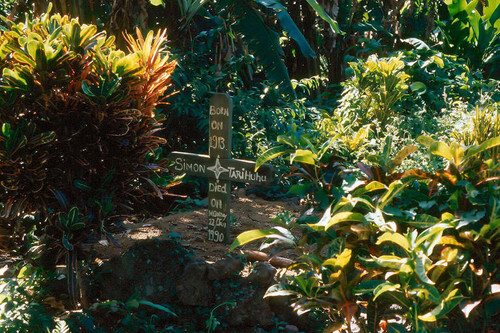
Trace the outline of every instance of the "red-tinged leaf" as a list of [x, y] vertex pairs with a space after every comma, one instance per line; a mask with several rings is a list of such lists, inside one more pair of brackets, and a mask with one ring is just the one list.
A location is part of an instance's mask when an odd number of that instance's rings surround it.
[[140, 177], [145, 180], [149, 183], [156, 193], [160, 199], [163, 199], [163, 195], [161, 191], [155, 183], [150, 179], [145, 177]]
[[371, 170], [371, 167], [367, 165], [360, 162], [357, 162], [357, 165], [360, 170], [365, 174], [366, 174], [369, 179], [374, 179], [374, 176]]

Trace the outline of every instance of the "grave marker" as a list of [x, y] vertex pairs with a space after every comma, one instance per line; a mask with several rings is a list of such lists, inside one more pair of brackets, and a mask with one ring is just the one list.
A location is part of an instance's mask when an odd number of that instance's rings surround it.
[[217, 93], [210, 99], [209, 118], [209, 155], [197, 154], [182, 152], [171, 152], [167, 157], [174, 162], [172, 170], [177, 173], [203, 177], [207, 177], [209, 181], [208, 202], [208, 240], [216, 242], [229, 242], [230, 198], [231, 181], [241, 182], [261, 185], [269, 183], [273, 175], [272, 167], [268, 165], [262, 165], [255, 173], [255, 162], [245, 160], [231, 159], [232, 115], [232, 101], [228, 95]]

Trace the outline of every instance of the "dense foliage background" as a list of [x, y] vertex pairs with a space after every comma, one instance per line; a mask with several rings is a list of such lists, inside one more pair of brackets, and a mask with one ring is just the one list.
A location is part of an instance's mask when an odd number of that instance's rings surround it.
[[[82, 272], [92, 271], [92, 256], [82, 250], [84, 244], [103, 238], [113, 241], [113, 230], [119, 230], [123, 217], [154, 206], [175, 207], [175, 193], [204, 197], [207, 184], [187, 177], [181, 181], [168, 173], [167, 153], [173, 149], [207, 153], [208, 102], [213, 92], [229, 92], [234, 102], [233, 156], [273, 163], [281, 176], [271, 187], [252, 190], [269, 199], [297, 196], [323, 217], [279, 215], [276, 229], [246, 231], [235, 240], [231, 249], [259, 239], [279, 252], [289, 248], [298, 259], [265, 297], [288, 296], [297, 312], [326, 315], [325, 329], [330, 331], [397, 332], [495, 332], [499, 331], [500, 129], [500, 0], [453, 0], [281, 0], [53, 0], [0, 2], [0, 123], [0, 236], [2, 255], [17, 263], [0, 268], [0, 324], [7, 333], [26, 330], [62, 332], [85, 326], [82, 321], [57, 319], [39, 301], [51, 295], [48, 286], [55, 277], [53, 268], [65, 258], [68, 300], [64, 306], [89, 308], [79, 286]], [[136, 311], [139, 301], [131, 295], [133, 302], [119, 305], [123, 329], [167, 331], [154, 326], [145, 313]], [[156, 309], [170, 314], [171, 309], [156, 304]]]

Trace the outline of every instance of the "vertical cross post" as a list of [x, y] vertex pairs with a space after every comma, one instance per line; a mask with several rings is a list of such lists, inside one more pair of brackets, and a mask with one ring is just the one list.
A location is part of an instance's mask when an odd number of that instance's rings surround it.
[[216, 94], [210, 99], [209, 118], [209, 155], [205, 155], [182, 152], [171, 152], [167, 157], [173, 161], [172, 171], [197, 176], [209, 178], [208, 205], [208, 241], [229, 243], [230, 239], [230, 209], [229, 205], [230, 199], [231, 181], [263, 185], [267, 184], [273, 178], [273, 168], [265, 163], [255, 172], [255, 162], [231, 158], [232, 114], [232, 102], [228, 94]]
[[219, 180], [220, 172], [226, 171], [219, 164], [220, 159], [231, 159], [232, 103], [232, 101], [227, 94], [214, 94], [210, 100], [209, 117], [209, 155], [211, 159], [216, 158], [216, 163], [213, 168], [216, 178], [209, 178], [208, 205], [208, 240], [218, 242], [229, 242], [229, 232], [230, 210], [229, 206], [231, 185], [229, 180]]

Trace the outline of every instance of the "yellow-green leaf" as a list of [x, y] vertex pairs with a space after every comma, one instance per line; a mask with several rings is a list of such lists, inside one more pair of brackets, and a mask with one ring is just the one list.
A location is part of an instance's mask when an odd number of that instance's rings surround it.
[[316, 154], [309, 150], [297, 149], [294, 154], [292, 154], [290, 163], [296, 162], [314, 165], [316, 162], [317, 158], [317, 154]]
[[446, 144], [442, 142], [436, 141], [435, 141], [430, 145], [429, 150], [431, 154], [437, 155], [443, 157], [449, 161], [452, 162], [454, 161], [454, 156], [453, 152], [450, 147]]
[[379, 245], [384, 242], [391, 242], [398, 245], [408, 252], [410, 251], [410, 245], [406, 237], [401, 234], [397, 233], [390, 232], [386, 232], [381, 236], [377, 239], [376, 245]]
[[283, 145], [281, 145], [271, 148], [262, 154], [258, 157], [256, 163], [255, 170], [256, 172], [259, 168], [261, 166], [268, 161], [277, 157], [283, 155], [287, 153], [291, 153], [293, 150]]
[[331, 217], [326, 226], [326, 230], [333, 226], [340, 223], [345, 222], [362, 222], [364, 216], [362, 215], [363, 214], [345, 211], [337, 213]]
[[280, 232], [275, 229], [271, 229], [263, 230], [253, 229], [255, 230], [246, 231], [237, 236], [229, 248], [229, 252], [233, 251], [235, 248], [256, 240], [264, 238], [276, 238], [281, 239], [288, 242], [292, 242], [287, 237], [283, 236]]

